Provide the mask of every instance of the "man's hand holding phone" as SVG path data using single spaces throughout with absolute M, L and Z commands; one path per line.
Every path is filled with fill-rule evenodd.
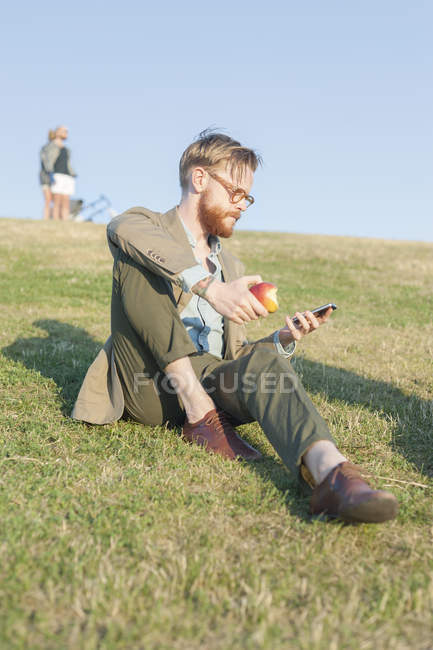
M 283 346 L 287 346 L 294 341 L 298 341 L 307 334 L 315 330 L 328 320 L 333 311 L 337 308 L 335 304 L 331 303 L 310 311 L 300 312 L 296 312 L 294 317 L 285 316 L 286 326 L 279 331 L 279 335 L 280 341 Z

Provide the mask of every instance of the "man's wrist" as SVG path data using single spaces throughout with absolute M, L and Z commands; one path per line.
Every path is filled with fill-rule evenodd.
M 274 343 L 278 353 L 288 359 L 292 357 L 295 351 L 296 347 L 296 342 L 285 329 L 279 329 L 274 334 Z M 284 336 L 287 332 L 288 336 Z M 280 335 L 283 333 L 283 336 Z
M 293 338 L 289 330 L 285 328 L 281 328 L 280 330 L 277 330 L 278 339 L 281 344 L 283 347 L 287 346 L 291 344 L 293 340 Z
M 213 275 L 209 275 L 195 284 L 191 289 L 192 293 L 204 299 L 208 290 L 211 285 L 217 278 Z

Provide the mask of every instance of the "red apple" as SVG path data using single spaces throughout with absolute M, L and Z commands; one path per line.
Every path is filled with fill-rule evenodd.
M 276 295 L 277 291 L 277 287 L 273 284 L 268 282 L 261 282 L 254 285 L 249 289 L 254 295 L 263 305 L 269 313 L 275 312 L 278 308 L 278 303 Z

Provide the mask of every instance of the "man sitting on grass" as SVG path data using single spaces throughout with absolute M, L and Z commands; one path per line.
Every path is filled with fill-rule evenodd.
M 396 516 L 398 506 L 395 497 L 387 492 L 371 489 L 354 466 L 336 448 L 326 423 L 316 410 L 292 368 L 289 360 L 298 341 L 328 320 L 331 310 L 318 319 L 309 311 L 296 313 L 297 325 L 287 316 L 283 327 L 259 341 L 247 343 L 244 323 L 267 316 L 267 311 L 249 290 L 249 285 L 262 281 L 259 275 L 245 276 L 242 264 L 221 246 L 220 238 L 229 238 L 237 221 L 254 199 L 250 194 L 254 175 L 260 160 L 254 151 L 225 135 L 206 131 L 186 149 L 180 160 L 180 181 L 182 192 L 180 204 L 163 215 L 143 208 L 133 208 L 113 220 L 108 227 L 109 245 L 114 258 L 111 318 L 111 336 L 88 371 L 72 414 L 74 418 L 96 424 L 112 422 L 125 415 L 146 425 L 181 425 L 184 438 L 228 459 L 256 460 L 262 455 L 235 433 L 236 424 L 257 421 L 288 469 L 312 486 L 311 512 L 340 518 L 346 521 L 383 522 Z

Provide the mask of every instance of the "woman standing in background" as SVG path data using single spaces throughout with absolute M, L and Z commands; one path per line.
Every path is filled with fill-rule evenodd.
M 75 178 L 76 174 L 72 168 L 70 161 L 71 154 L 69 148 L 65 147 L 65 142 L 68 136 L 68 129 L 64 126 L 60 126 L 56 129 L 54 139 L 46 146 L 44 157 L 44 161 L 45 169 L 52 175 L 51 192 L 53 196 L 53 220 L 67 220 L 70 215 L 70 196 L 75 192 Z
M 50 185 L 51 181 L 50 174 L 45 167 L 46 150 L 55 137 L 55 130 L 50 129 L 48 133 L 48 142 L 42 148 L 40 152 L 40 158 L 41 166 L 39 175 L 40 183 L 44 198 L 43 220 L 48 220 L 52 218 L 51 205 L 53 198 Z

